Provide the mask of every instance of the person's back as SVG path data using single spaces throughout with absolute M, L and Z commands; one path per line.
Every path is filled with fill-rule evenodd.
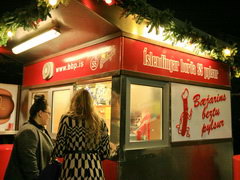
M 64 162 L 62 168 L 61 175 L 60 179 L 74 179 L 103 180 L 104 176 L 103 171 L 101 165 L 101 161 L 109 157 L 110 149 L 109 144 L 109 140 L 108 131 L 105 121 L 101 120 L 93 113 L 93 116 L 79 115 L 81 113 L 75 113 L 75 111 L 71 111 L 67 115 L 63 115 L 59 125 L 59 128 L 55 146 L 52 157 L 54 158 L 59 157 L 64 157 Z M 73 98 L 72 103 L 76 101 L 76 98 Z M 92 122 L 96 121 L 94 125 Z

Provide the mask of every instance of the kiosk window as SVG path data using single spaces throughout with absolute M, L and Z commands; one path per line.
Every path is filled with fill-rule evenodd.
M 130 87 L 130 136 L 129 138 L 130 142 L 140 142 L 156 140 L 162 140 L 162 88 L 160 87 L 155 87 L 133 84 L 131 84 Z
M 67 112 L 69 108 L 69 104 L 71 95 L 71 91 L 70 89 L 66 89 L 60 90 L 54 90 L 52 93 L 52 133 L 57 133 L 59 124 L 61 117 L 61 116 Z
M 76 90 L 79 89 L 84 88 L 88 90 L 92 96 L 94 100 L 94 105 L 97 112 L 100 117 L 104 119 L 107 125 L 110 134 L 111 128 L 110 130 L 111 110 L 111 89 L 112 83 L 109 81 L 105 81 L 107 82 L 101 82 L 88 84 L 78 85 L 76 86 Z

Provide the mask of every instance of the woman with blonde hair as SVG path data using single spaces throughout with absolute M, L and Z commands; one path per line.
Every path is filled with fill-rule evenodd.
M 71 100 L 70 108 L 67 114 L 63 115 L 60 122 L 56 140 L 56 144 L 53 151 L 52 159 L 59 157 L 63 157 L 64 159 L 60 177 L 61 180 L 75 179 L 82 180 L 80 179 L 97 180 L 104 180 L 104 176 L 103 171 L 101 165 L 101 161 L 109 157 L 110 151 L 108 131 L 107 127 L 104 121 L 100 119 L 94 110 L 92 97 L 88 91 L 84 89 L 79 89 L 74 95 Z

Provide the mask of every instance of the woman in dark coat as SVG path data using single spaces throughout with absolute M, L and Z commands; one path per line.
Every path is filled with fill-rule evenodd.
M 65 115 L 62 116 L 60 123 L 56 141 L 56 145 L 54 148 L 52 158 L 60 157 L 64 157 L 64 160 L 61 173 L 60 180 L 72 180 L 74 179 L 81 180 L 85 179 L 90 180 L 104 180 L 104 176 L 103 171 L 101 165 L 101 161 L 109 157 L 110 150 L 108 130 L 105 122 L 98 117 L 93 108 L 93 104 L 91 96 L 87 90 L 81 89 L 76 92 L 72 99 L 69 112 Z
M 47 131 L 44 127 L 48 122 L 50 118 L 50 109 L 47 104 L 46 100 L 45 100 L 43 95 L 41 96 L 35 96 L 34 100 L 34 104 L 30 107 L 30 118 L 28 122 L 23 125 L 17 134 L 15 138 L 13 150 L 11 156 L 5 175 L 4 180 L 33 180 L 37 179 L 41 171 L 45 168 L 49 161 L 53 149 L 53 145 L 50 137 Z

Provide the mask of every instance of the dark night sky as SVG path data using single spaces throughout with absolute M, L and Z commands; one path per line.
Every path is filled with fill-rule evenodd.
M 240 42 L 240 7 L 237 0 L 231 0 L 225 1 L 221 0 L 215 1 L 217 0 L 203 0 L 199 1 L 195 0 L 190 1 L 188 0 L 168 0 L 164 1 L 160 0 L 148 0 L 146 1 L 161 10 L 165 9 L 169 9 L 174 12 L 174 17 L 183 21 L 187 20 L 187 21 L 192 23 L 193 26 L 199 29 L 217 37 L 227 36 L 225 35 L 232 36 Z
M 240 7 L 238 4 L 238 0 L 230 0 L 226 1 L 220 0 L 146 0 L 148 3 L 161 10 L 168 9 L 174 12 L 174 17 L 183 21 L 187 20 L 192 23 L 192 25 L 199 29 L 217 37 L 223 36 L 227 34 L 236 38 L 240 41 Z M 10 10 L 10 11 L 33 2 L 32 0 L 21 0 L 20 4 L 18 0 L 7 0 L 4 5 L 0 7 L 0 15 L 5 12 Z

